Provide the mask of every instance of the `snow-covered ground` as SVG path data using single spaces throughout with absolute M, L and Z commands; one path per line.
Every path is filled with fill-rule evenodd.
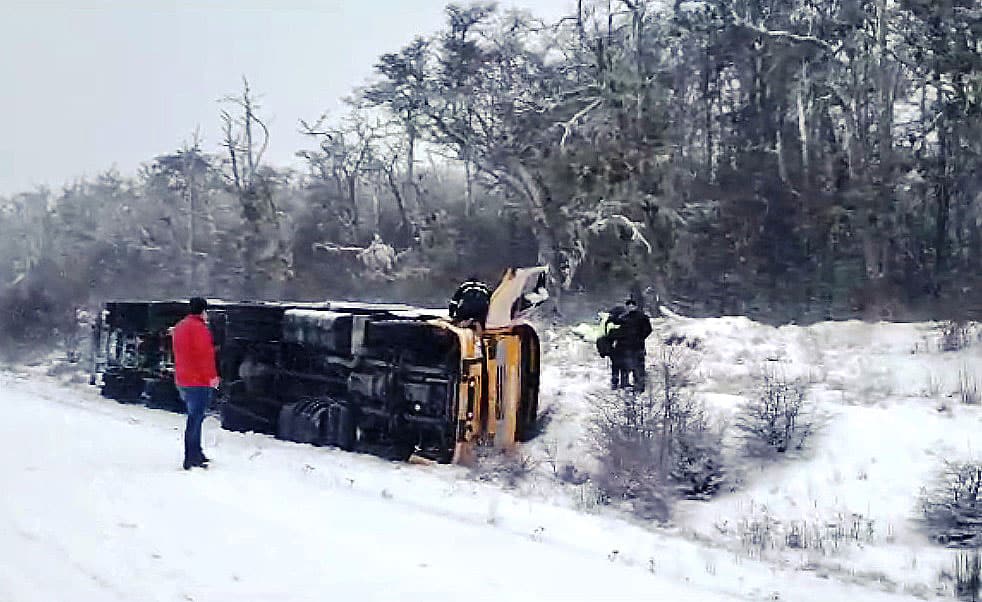
M 755 387 L 755 377 L 765 371 L 804 381 L 820 427 L 800 456 L 776 462 L 742 459 L 732 436 L 727 441 L 729 477 L 725 491 L 709 502 L 680 502 L 673 518 L 674 529 L 681 537 L 742 558 L 756 558 L 786 571 L 806 572 L 836 581 L 861 584 L 870 589 L 927 597 L 952 595 L 955 553 L 934 544 L 920 528 L 918 502 L 921 492 L 939 473 L 945 460 L 981 460 L 982 452 L 976 438 L 982 424 L 982 407 L 960 403 L 961 379 L 980 385 L 982 346 L 973 332 L 969 348 L 955 352 L 939 352 L 939 325 L 844 322 L 775 328 L 743 318 L 693 319 L 678 317 L 656 320 L 655 340 L 672 334 L 701 339 L 696 392 L 719 419 L 730 420 Z M 530 446 L 536 456 L 589 468 L 589 392 L 602 388 L 607 378 L 606 366 L 596 361 L 592 343 L 560 331 L 549 336 L 551 358 L 544 381 L 551 384 L 544 396 L 556 411 L 551 428 Z M 657 354 L 652 341 L 649 358 Z
M 937 353 L 933 325 L 836 323 L 774 329 L 739 317 L 704 320 L 670 318 L 656 321 L 656 339 L 673 332 L 702 338 L 699 393 L 720 415 L 732 414 L 752 387 L 754 373 L 766 365 L 807 379 L 825 423 L 804 456 L 773 464 L 733 459 L 727 491 L 710 502 L 680 502 L 670 526 L 644 524 L 617 507 L 599 505 L 590 484 L 565 482 L 555 477 L 565 463 L 590 470 L 590 393 L 604 390 L 608 374 L 590 344 L 567 329 L 544 332 L 543 409 L 550 418 L 544 432 L 522 450 L 527 469 L 517 472 L 491 459 L 478 468 L 413 465 L 220 430 L 214 417 L 205 420 L 205 450 L 214 460 L 210 470 L 181 471 L 182 416 L 106 400 L 86 385 L 46 374 L 49 366 L 12 368 L 0 373 L 0 601 L 97 600 L 793 600 L 896 600 L 949 594 L 953 553 L 930 543 L 913 522 L 918 494 L 944 459 L 975 457 L 974 435 L 982 418 L 979 408 L 957 403 L 958 372 L 974 373 L 982 356 L 982 346 L 955 353 Z M 789 548 L 785 535 L 793 528 L 808 534 L 806 545 Z M 748 533 L 763 534 L 748 544 Z

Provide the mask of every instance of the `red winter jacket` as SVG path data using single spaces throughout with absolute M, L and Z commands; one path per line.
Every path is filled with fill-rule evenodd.
M 177 385 L 183 387 L 209 387 L 217 374 L 215 363 L 215 354 L 212 336 L 202 317 L 198 315 L 188 315 L 173 328 L 172 341 L 175 360 L 175 380 Z

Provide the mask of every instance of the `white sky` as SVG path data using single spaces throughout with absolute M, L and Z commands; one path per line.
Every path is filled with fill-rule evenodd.
M 204 150 L 217 153 L 220 136 L 219 98 L 240 89 L 243 73 L 260 96 L 272 137 L 267 157 L 275 166 L 294 163 L 293 152 L 310 144 L 297 131 L 297 118 L 316 119 L 325 109 L 336 115 L 341 108 L 339 100 L 371 75 L 372 67 L 380 53 L 396 50 L 417 35 L 434 32 L 444 21 L 445 0 L 243 0 L 71 2 L 0 0 L 0 195 L 26 191 L 43 184 L 55 187 L 78 176 L 93 176 L 113 166 L 131 175 L 140 163 L 176 149 L 200 126 Z M 521 6 L 550 21 L 566 13 L 573 0 L 502 0 L 500 6 Z

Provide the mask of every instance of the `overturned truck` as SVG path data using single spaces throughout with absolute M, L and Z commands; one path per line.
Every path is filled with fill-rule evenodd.
M 532 436 L 537 413 L 539 381 L 539 341 L 535 330 L 521 315 L 530 305 L 527 284 L 545 268 L 510 269 L 493 296 L 485 330 L 454 325 L 443 312 L 398 305 L 337 302 L 310 303 L 209 301 L 208 317 L 216 348 L 216 361 L 222 381 L 216 405 L 224 428 L 239 431 L 258 431 L 291 441 L 332 446 L 404 459 L 414 456 L 444 463 L 465 462 L 482 446 L 507 449 Z M 107 303 L 93 330 L 92 385 L 101 384 L 103 395 L 124 402 L 141 402 L 178 411 L 184 409 L 174 383 L 170 328 L 186 314 L 187 303 L 178 301 L 120 301 Z

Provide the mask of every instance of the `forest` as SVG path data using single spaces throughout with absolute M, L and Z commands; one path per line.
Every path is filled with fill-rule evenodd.
M 71 326 L 77 311 L 111 298 L 179 298 L 197 294 L 234 299 L 353 299 L 399 301 L 441 306 L 461 279 L 474 275 L 494 283 L 507 265 L 549 265 L 555 317 L 581 318 L 629 293 L 687 315 L 744 315 L 774 323 L 843 319 L 979 319 L 982 284 L 982 7 L 978 0 L 580 0 L 556 23 L 488 3 L 447 5 L 441 30 L 406 39 L 402 49 L 382 55 L 337 116 L 295 116 L 309 144 L 295 152 L 304 169 L 274 166 L 264 156 L 269 140 L 259 82 L 243 77 L 241 89 L 231 90 L 214 117 L 224 130 L 223 145 L 205 149 L 195 134 L 129 175 L 110 169 L 96 177 L 0 197 L 0 326 L 13 341 L 40 341 Z

